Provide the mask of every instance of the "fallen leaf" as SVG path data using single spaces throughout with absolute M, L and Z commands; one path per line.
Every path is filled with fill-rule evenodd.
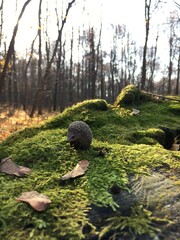
M 84 174 L 87 169 L 89 165 L 89 162 L 86 160 L 82 160 L 79 162 L 78 163 L 73 170 L 62 176 L 62 180 L 66 180 L 72 178 L 78 177 L 79 176 L 84 175 Z
M 173 143 L 175 144 L 172 144 L 171 150 L 174 151 L 179 151 L 180 149 L 180 144 L 179 144 Z
M 22 193 L 22 195 L 20 197 L 16 198 L 16 201 L 20 202 L 23 201 L 21 202 L 26 202 L 30 204 L 32 208 L 33 207 L 36 210 L 40 212 L 43 211 L 50 205 L 51 201 L 46 195 L 38 193 L 37 191 L 29 191 L 31 192 L 26 192 Z
M 134 115 L 136 115 L 140 113 L 141 112 L 137 109 L 132 109 L 132 112 L 129 114 Z
M 0 165 L 0 172 L 3 172 L 11 175 L 15 175 L 19 177 L 23 177 L 30 174 L 31 173 L 31 169 L 28 168 L 23 166 L 19 166 L 15 163 L 9 158 L 5 158 L 1 160 Z

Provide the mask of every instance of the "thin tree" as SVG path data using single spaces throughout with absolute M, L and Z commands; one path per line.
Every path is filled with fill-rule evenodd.
M 3 25 L 3 10 L 4 0 L 1 1 L 0 10 L 0 46 L 1 48 L 2 39 Z
M 43 88 L 44 86 L 43 87 L 42 71 L 42 31 L 41 18 L 42 4 L 42 0 L 40 0 L 39 4 L 38 19 L 38 36 L 39 40 L 38 53 L 39 57 L 38 62 L 38 88 Z M 41 90 L 39 99 L 38 104 L 38 114 L 41 115 L 42 113 L 42 100 L 43 94 L 42 96 L 42 92 Z
M 179 48 L 179 53 L 177 65 L 177 77 L 176 82 L 175 95 L 178 95 L 179 93 L 180 78 L 180 46 Z
M 150 16 L 151 2 L 153 1 L 149 0 L 145 0 L 145 41 L 143 51 L 143 57 L 142 68 L 141 85 L 141 89 L 143 90 L 145 89 L 146 79 L 147 63 L 146 59 L 147 53 L 148 40 L 149 36 L 150 22 Z
M 2 72 L 1 71 L 0 78 L 0 93 L 1 93 L 3 89 L 5 84 L 5 80 L 6 74 L 10 60 L 13 54 L 14 50 L 14 45 L 16 36 L 18 31 L 18 27 L 21 19 L 27 6 L 31 1 L 32 0 L 27 0 L 24 4 L 21 11 L 16 24 L 14 28 L 13 33 L 9 46 L 6 57 Z
M 72 0 L 72 1 L 68 3 L 68 8 L 67 6 L 66 12 L 61 24 L 61 28 L 60 28 L 58 33 L 58 37 L 56 41 L 54 49 L 50 60 L 47 64 L 45 71 L 45 73 L 43 77 L 43 81 L 45 85 L 47 80 L 48 81 L 52 64 L 56 55 L 59 44 L 59 43 L 61 40 L 63 31 L 67 18 L 69 11 L 70 10 L 72 6 L 75 1 L 76 0 Z M 30 113 L 30 117 L 33 117 L 34 114 L 39 100 L 41 96 L 41 92 L 43 92 L 43 89 L 40 85 L 37 90 L 34 97 L 34 100 L 31 112 Z
M 171 94 L 172 90 L 172 82 L 173 66 L 176 53 L 176 43 L 177 39 L 175 31 L 176 27 L 176 18 L 175 16 L 176 12 L 174 11 L 175 12 L 171 12 L 169 22 L 169 32 L 170 30 L 169 37 L 169 58 L 168 75 L 168 79 L 167 94 Z
M 97 93 L 95 93 L 96 77 L 96 65 L 95 61 L 96 63 L 95 52 L 95 33 L 93 27 L 89 29 L 89 41 L 90 47 L 89 64 L 89 88 L 90 96 L 92 99 L 95 98 L 95 94 Z
M 24 75 L 23 90 L 23 110 L 27 111 L 25 110 L 27 110 L 28 100 L 29 91 L 28 90 L 28 69 L 30 65 L 33 55 L 34 51 L 34 45 L 36 40 L 38 36 L 38 33 L 33 40 L 31 45 L 31 49 L 30 53 L 29 58 L 27 61 L 27 63 L 25 67 Z
M 156 65 L 157 49 L 159 35 L 157 33 L 156 39 L 156 43 L 154 48 L 152 47 L 151 49 L 152 53 L 150 67 L 150 75 L 148 85 L 148 90 L 152 92 L 153 92 L 154 88 L 154 74 L 156 69 Z
M 73 40 L 74 36 L 73 27 L 72 28 L 72 34 L 70 42 L 70 61 L 69 65 L 70 63 L 69 76 L 69 99 L 71 105 L 73 102 L 74 97 L 73 94 L 74 96 L 73 91 Z

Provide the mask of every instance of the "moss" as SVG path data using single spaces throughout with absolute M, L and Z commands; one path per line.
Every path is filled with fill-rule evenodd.
M 59 239 L 84 239 L 88 236 L 94 233 L 98 234 L 97 226 L 92 224 L 89 214 L 89 210 L 92 205 L 103 207 L 110 207 L 116 213 L 119 207 L 111 191 L 112 186 L 117 185 L 121 189 L 127 190 L 130 176 L 138 176 L 150 174 L 153 169 L 160 169 L 170 174 L 177 171 L 180 166 L 180 152 L 172 152 L 165 149 L 158 143 L 162 143 L 164 133 L 158 126 L 162 126 L 178 128 L 180 121 L 179 116 L 170 111 L 172 107 L 170 102 L 164 102 L 160 104 L 153 102 L 145 102 L 139 106 L 140 114 L 137 116 L 130 115 L 131 109 L 127 108 L 121 108 L 108 105 L 104 100 L 88 100 L 68 108 L 62 113 L 41 125 L 34 128 L 25 129 L 13 135 L 0 144 L 0 158 L 10 156 L 18 164 L 32 168 L 32 174 L 26 178 L 19 178 L 2 174 L 0 176 L 1 191 L 0 200 L 1 205 L 0 218 L 0 238 L 5 239 L 50 239 L 54 240 Z M 85 151 L 77 150 L 70 147 L 66 140 L 67 129 L 71 121 L 81 120 L 89 124 L 93 133 L 93 142 L 91 148 Z M 28 204 L 22 203 L 16 203 L 15 198 L 19 196 L 23 191 L 35 190 L 47 195 L 51 199 L 52 203 L 46 211 L 42 213 L 35 212 Z M 84 159 L 89 160 L 90 164 L 88 170 L 84 176 L 63 182 L 60 180 L 62 176 L 73 168 L 77 162 Z M 84 226 L 89 226 L 89 233 L 83 231 Z M 140 224 L 147 226 L 143 220 Z M 128 221 L 133 217 L 126 216 Z M 103 150 L 102 156 L 98 153 Z M 149 230 L 145 227 L 147 235 Z M 133 234 L 137 233 L 132 230 Z
M 140 91 L 136 86 L 132 85 L 129 85 L 123 89 L 116 99 L 114 105 L 117 106 L 137 105 L 141 104 L 140 103 L 152 100 L 152 98 L 148 95 Z
M 176 115 L 180 115 L 180 103 L 178 102 L 172 102 L 174 103 L 170 103 L 169 107 L 169 111 Z
M 91 100 L 86 100 L 82 102 L 76 104 L 71 107 L 70 107 L 63 111 L 64 112 L 60 114 L 55 117 L 54 117 L 45 123 L 44 128 L 45 129 L 60 127 L 64 127 L 63 126 L 67 127 L 70 122 L 80 120 L 84 121 L 88 123 L 88 114 L 85 114 L 89 111 L 87 110 L 91 110 L 106 111 L 108 108 L 108 106 L 106 101 L 102 99 L 95 99 Z M 84 119 L 84 115 L 86 115 L 86 119 Z
M 149 128 L 151 129 L 143 130 L 139 130 L 133 134 L 133 136 L 135 139 L 136 143 L 146 144 L 153 145 L 157 143 L 161 143 L 159 144 L 164 145 L 165 143 L 165 134 L 163 130 L 154 128 Z

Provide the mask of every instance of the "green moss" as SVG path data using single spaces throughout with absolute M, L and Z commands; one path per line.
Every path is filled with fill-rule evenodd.
M 86 122 L 88 122 L 88 114 L 85 114 L 89 111 L 87 110 L 91 110 L 106 111 L 108 108 L 108 106 L 106 101 L 102 99 L 95 99 L 91 100 L 86 100 L 82 102 L 76 104 L 71 107 L 70 107 L 63 111 L 64 112 L 60 114 L 46 122 L 45 126 L 44 124 L 44 129 L 50 128 L 63 127 L 63 126 L 67 127 L 69 123 L 73 121 L 82 120 Z
M 129 176 L 137 176 L 146 174 L 150 174 L 151 170 L 160 168 L 165 171 L 174 172 L 180 167 L 180 153 L 168 151 L 161 146 L 164 140 L 164 133 L 159 126 L 173 127 L 177 128 L 180 123 L 179 116 L 172 112 L 172 103 L 168 102 L 164 102 L 159 104 L 152 102 L 147 102 L 139 106 L 140 114 L 137 116 L 131 116 L 131 109 L 108 106 L 106 101 L 97 99 L 99 100 L 88 100 L 68 108 L 62 113 L 41 125 L 34 128 L 25 129 L 12 135 L 6 140 L 0 144 L 0 159 L 9 156 L 18 164 L 29 167 L 33 170 L 31 175 L 26 178 L 19 178 L 1 173 L 0 178 L 1 189 L 0 200 L 1 207 L 0 216 L 0 238 L 12 240 L 17 239 L 48 239 L 52 240 L 67 239 L 84 239 L 87 235 L 97 231 L 96 226 L 92 225 L 89 215 L 89 210 L 92 205 L 112 208 L 116 213 L 118 206 L 110 190 L 112 186 L 117 185 L 122 189 L 128 189 Z M 89 124 L 93 133 L 93 142 L 91 148 L 85 151 L 72 149 L 66 139 L 68 124 L 76 120 L 82 120 Z M 22 192 L 35 190 L 47 195 L 51 199 L 52 203 L 46 211 L 42 213 L 35 212 L 28 204 L 22 203 L 17 203 L 15 200 Z M 77 162 L 84 159 L 89 160 L 90 164 L 88 169 L 85 175 L 79 178 L 62 182 L 61 177 L 75 166 Z M 130 225 L 132 224 L 131 217 L 127 216 L 124 220 L 120 219 L 127 227 L 132 229 L 133 234 L 137 234 Z M 151 224 L 143 220 L 137 228 L 144 225 L 146 234 L 150 234 Z M 84 233 L 83 228 L 88 225 L 90 229 L 88 233 Z M 102 155 L 98 154 L 101 150 L 105 153 Z M 137 230 L 138 235 L 141 230 Z
M 172 102 L 174 103 L 170 103 L 169 108 L 170 112 L 171 112 L 176 115 L 180 115 L 180 103 L 178 102 Z
M 164 145 L 165 141 L 165 135 L 164 131 L 160 130 L 162 129 L 151 128 L 150 129 L 144 130 L 140 130 L 134 133 L 133 136 L 135 139 L 136 143 L 146 144 L 153 145 L 157 143 L 161 143 L 159 144 Z
M 152 100 L 152 98 L 148 95 L 140 91 L 136 86 L 132 85 L 129 85 L 123 89 L 116 99 L 115 103 L 113 104 L 116 106 L 136 105 L 139 105 L 140 103 Z

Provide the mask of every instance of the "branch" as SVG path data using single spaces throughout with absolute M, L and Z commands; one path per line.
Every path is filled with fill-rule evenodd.
M 160 95 L 148 92 L 144 91 L 141 91 L 144 93 L 148 95 L 158 97 L 164 99 L 175 101 L 180 102 L 180 99 L 170 98 L 172 97 L 167 97 Z
M 47 67 L 46 72 L 44 78 L 46 78 L 49 73 L 49 71 L 53 62 L 55 56 L 57 51 L 58 45 L 60 41 L 62 36 L 62 32 L 65 24 L 66 22 L 67 17 L 70 9 L 75 1 L 76 0 L 72 0 L 69 4 L 68 2 L 68 7 L 67 7 L 65 16 L 63 20 L 62 19 L 62 24 L 60 29 L 59 31 L 58 38 L 57 38 L 53 53 L 50 61 Z
M 180 4 L 175 1 L 174 2 L 179 9 L 180 9 Z

